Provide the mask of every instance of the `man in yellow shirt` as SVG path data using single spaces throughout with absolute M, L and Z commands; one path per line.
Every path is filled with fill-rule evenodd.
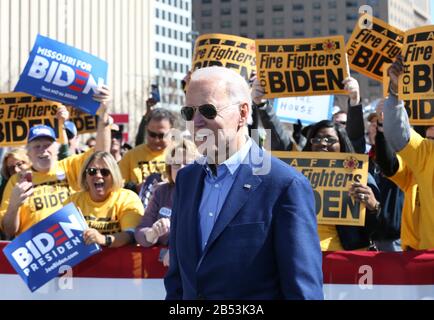
M 434 183 L 434 141 L 428 138 L 424 138 L 410 128 L 408 116 L 405 110 L 403 101 L 399 101 L 397 96 L 398 84 L 398 79 L 403 71 L 403 62 L 399 58 L 388 70 L 390 79 L 389 96 L 385 103 L 384 112 L 384 133 L 387 140 L 393 149 L 402 159 L 411 171 L 418 186 L 418 193 L 420 204 L 420 209 L 418 225 L 419 237 L 419 249 L 427 249 L 434 248 Z
M 147 143 L 137 146 L 125 154 L 119 164 L 123 178 L 127 184 L 133 183 L 137 192 L 140 190 L 140 184 L 142 184 L 150 174 L 157 173 L 163 173 L 165 170 L 164 155 L 164 151 L 169 142 L 168 133 L 174 125 L 175 119 L 174 115 L 170 111 L 160 108 L 153 110 L 149 113 L 146 126 L 147 134 Z
M 27 151 L 32 164 L 32 170 L 24 174 L 17 174 L 11 177 L 5 189 L 3 200 L 0 210 L 0 226 L 9 238 L 19 235 L 38 222 L 60 209 L 69 195 L 80 189 L 78 178 L 81 167 L 85 159 L 94 152 L 93 148 L 83 154 L 74 156 L 58 161 L 57 156 L 59 146 L 54 131 L 50 126 L 38 125 L 30 129 L 28 138 Z M 100 119 L 98 125 L 96 151 L 110 151 L 110 118 L 107 112 L 107 104 L 110 96 L 109 91 L 106 87 L 101 87 L 98 94 L 94 95 L 94 99 L 102 103 L 99 111 Z M 64 121 L 69 117 L 65 107 L 63 116 Z

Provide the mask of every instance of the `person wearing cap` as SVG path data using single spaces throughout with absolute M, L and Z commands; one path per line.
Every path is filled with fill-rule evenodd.
M 0 210 L 0 226 L 8 237 L 14 237 L 25 231 L 38 222 L 62 208 L 62 204 L 70 194 L 79 190 L 79 173 L 83 163 L 94 151 L 109 151 L 110 143 L 110 123 L 107 111 L 107 106 L 110 96 L 110 92 L 106 86 L 100 88 L 98 93 L 93 96 L 95 100 L 101 102 L 99 113 L 100 114 L 97 133 L 97 142 L 96 147 L 83 154 L 74 156 L 58 161 L 57 156 L 59 147 L 54 130 L 46 125 L 38 125 L 30 128 L 27 145 L 27 152 L 32 164 L 31 176 L 27 175 L 22 177 L 15 175 L 11 177 L 6 187 Z M 70 116 L 64 106 L 57 111 L 57 117 L 65 121 Z
M 65 121 L 64 126 L 66 134 L 68 140 L 69 150 L 69 154 L 71 155 L 80 154 L 84 152 L 85 151 L 79 148 L 78 132 L 76 127 L 73 121 Z

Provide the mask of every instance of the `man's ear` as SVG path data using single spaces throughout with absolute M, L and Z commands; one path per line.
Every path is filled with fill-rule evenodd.
M 241 127 L 245 125 L 247 123 L 249 114 L 249 108 L 250 108 L 248 104 L 246 103 L 242 103 L 240 106 L 240 115 L 239 124 L 237 124 Z

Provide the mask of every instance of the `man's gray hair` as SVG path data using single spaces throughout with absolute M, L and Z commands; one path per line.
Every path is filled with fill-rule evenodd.
M 247 121 L 247 124 L 252 124 L 252 101 L 250 89 L 245 79 L 241 75 L 234 71 L 228 68 L 217 66 L 213 66 L 195 70 L 191 76 L 191 81 L 197 81 L 213 79 L 217 78 L 219 82 L 218 84 L 216 81 L 216 85 L 221 86 L 225 85 L 225 90 L 228 98 L 231 103 L 247 103 L 249 107 L 249 113 Z

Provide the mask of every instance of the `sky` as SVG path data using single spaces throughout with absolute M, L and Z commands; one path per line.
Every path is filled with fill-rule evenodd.
M 430 4 L 431 16 L 431 24 L 434 24 L 434 0 L 430 0 Z

